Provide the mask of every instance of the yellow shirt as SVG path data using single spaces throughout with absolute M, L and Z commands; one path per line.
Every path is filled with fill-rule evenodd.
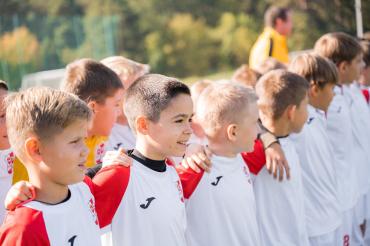
M 89 149 L 89 154 L 87 158 L 86 165 L 88 167 L 92 167 L 96 164 L 100 164 L 102 162 L 102 158 L 104 154 L 104 150 L 105 142 L 107 139 L 107 137 L 100 137 L 95 136 L 85 139 L 85 143 Z M 12 183 L 14 184 L 15 183 L 22 180 L 28 180 L 28 174 L 26 169 L 23 164 L 22 164 L 18 158 L 16 158 L 14 162 L 14 167 L 13 165 L 14 170 L 13 179 Z
M 280 34 L 272 28 L 266 27 L 263 32 L 258 38 L 251 50 L 249 60 L 249 64 L 250 68 L 255 69 L 260 64 L 268 57 L 272 57 L 283 63 L 289 63 L 289 57 L 288 52 L 287 41 L 286 37 Z

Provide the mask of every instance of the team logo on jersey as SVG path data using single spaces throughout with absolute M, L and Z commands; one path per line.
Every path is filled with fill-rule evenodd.
M 75 235 L 71 237 L 68 241 L 70 244 L 70 246 L 74 246 L 75 238 L 76 240 L 77 235 Z
M 218 176 L 217 178 L 216 176 L 216 181 L 215 181 L 211 183 L 213 186 L 217 186 L 223 176 Z
M 184 202 L 184 199 L 182 186 L 180 180 L 177 180 L 176 183 L 177 183 L 176 185 L 179 193 L 180 201 L 183 202 Z
M 307 124 L 311 124 L 314 119 L 314 117 L 310 117 L 307 122 Z
M 122 144 L 123 143 L 117 143 L 115 147 L 112 149 L 117 150 L 118 150 Z
M 7 167 L 7 172 L 8 174 L 12 174 L 13 172 L 15 157 L 15 156 L 14 152 L 10 152 L 5 158 L 5 162 Z
M 95 201 L 92 197 L 89 201 L 89 204 L 88 205 L 94 221 L 96 225 L 99 225 L 98 219 L 95 208 Z
M 101 164 L 102 163 L 102 159 L 103 157 L 105 144 L 103 143 L 102 143 L 97 147 L 96 152 L 96 162 L 97 164 Z
M 146 199 L 146 203 L 140 204 L 140 207 L 143 209 L 147 209 L 155 198 L 156 197 L 151 197 Z
M 251 184 L 252 183 L 251 180 L 249 171 L 247 167 L 245 166 L 243 166 L 243 170 L 246 176 L 248 183 Z

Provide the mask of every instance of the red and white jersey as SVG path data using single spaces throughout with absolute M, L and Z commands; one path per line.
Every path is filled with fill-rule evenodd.
M 302 173 L 302 178 L 304 194 L 306 222 L 308 235 L 310 237 L 315 237 L 335 231 L 341 225 L 341 209 L 339 203 L 336 171 L 335 168 L 336 163 L 333 157 L 333 150 L 329 138 L 327 134 L 325 112 L 316 109 L 308 104 L 308 110 L 309 114 L 308 119 L 301 133 L 292 135 L 291 136 L 296 148 L 301 165 Z
M 0 153 L 0 225 L 1 225 L 4 219 L 6 211 L 4 205 L 4 201 L 6 197 L 6 195 L 12 185 L 13 173 L 13 166 L 15 158 L 15 156 L 12 150 L 8 149 L 9 150 L 1 150 Z
M 165 172 L 156 172 L 134 160 L 131 167 L 113 166 L 103 168 L 93 179 L 94 187 L 94 195 L 96 199 L 96 207 L 99 218 L 100 225 L 104 234 L 102 238 L 103 245 L 111 245 L 118 246 L 122 245 L 169 246 L 177 245 L 181 246 L 186 244 L 185 238 L 186 220 L 185 207 L 182 189 L 178 174 L 172 166 L 167 165 Z
M 115 123 L 113 127 L 110 135 L 106 144 L 105 149 L 106 151 L 110 151 L 117 150 L 120 148 L 122 148 L 126 150 L 134 149 L 136 141 L 136 139 L 132 131 L 128 125 L 123 125 L 116 123 Z
M 36 201 L 32 201 L 18 207 L 15 211 L 9 212 L 0 230 L 0 245 L 20 245 L 24 246 L 43 245 L 53 245 L 57 246 L 67 245 L 71 246 L 86 245 L 96 246 L 101 245 L 99 226 L 94 204 L 95 202 L 94 198 L 86 184 L 81 182 L 77 184 L 69 186 L 70 196 L 68 200 L 56 205 L 47 204 Z
M 360 88 L 360 86 L 356 81 L 349 86 L 344 86 L 344 94 L 350 102 L 349 106 L 351 115 L 352 132 L 354 139 L 354 146 L 353 163 L 356 163 L 358 185 L 360 194 L 363 195 L 369 191 L 370 187 L 370 177 L 369 179 L 370 168 L 370 111 Z
M 260 245 L 260 238 L 258 226 L 256 218 L 256 208 L 252 182 L 248 168 L 240 155 L 233 158 L 222 157 L 213 155 L 211 159 L 212 165 L 212 169 L 210 173 L 196 173 L 190 169 L 178 168 L 179 175 L 183 186 L 184 194 L 186 201 L 187 227 L 186 236 L 188 246 L 201 246 L 205 245 L 220 246 L 230 245 L 237 246 L 252 245 L 256 246 Z
M 359 193 L 356 177 L 357 172 L 355 163 L 353 163 L 353 143 L 354 141 L 352 131 L 351 112 L 350 114 L 349 103 L 345 97 L 343 87 L 337 86 L 334 89 L 335 95 L 328 109 L 327 116 L 327 129 L 328 135 L 334 154 L 338 186 L 338 193 L 342 211 L 346 211 L 354 207 L 358 199 Z M 345 144 L 340 141 L 345 141 Z
M 277 245 L 282 246 L 290 246 L 297 245 L 304 246 L 308 245 L 308 237 L 306 225 L 306 221 L 304 203 L 304 193 L 302 183 L 302 177 L 300 163 L 294 144 L 289 137 L 279 139 L 280 143 L 290 167 L 291 180 L 279 182 L 272 177 L 264 166 L 265 162 L 264 156 L 264 151 L 262 145 L 258 140 L 253 153 L 243 154 L 243 158 L 247 163 L 252 173 L 256 175 L 254 182 L 254 188 L 257 210 L 257 220 L 259 224 L 261 239 L 261 244 L 265 246 Z

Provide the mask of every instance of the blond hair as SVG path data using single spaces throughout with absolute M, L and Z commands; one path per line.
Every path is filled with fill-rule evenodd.
M 71 124 L 77 120 L 84 120 L 88 121 L 91 117 L 91 113 L 86 103 L 76 96 L 69 93 L 45 87 L 35 87 L 19 92 L 10 94 L 5 100 L 7 117 L 6 120 L 9 141 L 17 156 L 22 156 L 24 152 L 24 141 L 32 134 L 39 138 L 41 141 L 49 139 L 62 131 Z
M 250 87 L 254 88 L 256 84 L 258 79 L 261 75 L 257 72 L 250 68 L 246 65 L 245 64 L 241 66 L 240 66 L 234 73 L 231 80 L 234 82 L 242 83 L 243 84 Z
M 239 123 L 241 119 L 240 116 L 240 112 L 244 109 L 249 111 L 249 106 L 257 101 L 257 97 L 254 90 L 236 82 L 216 82 L 204 90 L 200 96 L 196 108 L 196 114 L 199 121 L 207 136 L 214 136 L 224 124 L 233 123 Z

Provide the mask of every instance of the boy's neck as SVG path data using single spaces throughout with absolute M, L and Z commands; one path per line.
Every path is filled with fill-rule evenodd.
M 39 173 L 34 174 L 36 173 L 32 171 L 27 173 L 29 173 L 29 180 L 35 189 L 36 195 L 35 200 L 46 203 L 51 204 L 57 204 L 61 202 L 67 198 L 68 194 L 68 186 L 66 185 L 58 184 L 52 181 L 46 177 L 42 177 Z
M 120 115 L 117 119 L 117 122 L 116 123 L 124 126 L 128 124 L 127 118 L 121 115 L 121 117 Z
M 263 127 L 265 128 L 276 137 L 282 137 L 286 136 L 290 134 L 290 128 L 288 123 L 283 121 L 280 119 L 274 121 L 272 120 L 263 120 L 261 119 Z
M 207 137 L 208 143 L 208 147 L 214 155 L 226 157 L 233 158 L 238 154 L 233 147 L 234 146 L 231 146 L 226 139 L 223 139 L 223 140 L 215 138 Z
M 158 151 L 153 147 L 148 144 L 140 138 L 138 137 L 136 141 L 135 149 L 138 151 L 145 157 L 152 160 L 163 160 L 167 158 L 167 156 L 164 156 L 163 153 L 161 153 Z

